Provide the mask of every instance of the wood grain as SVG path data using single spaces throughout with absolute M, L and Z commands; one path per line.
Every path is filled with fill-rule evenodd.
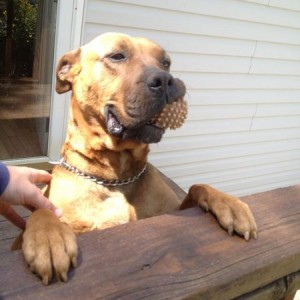
M 230 299 L 241 296 L 271 283 L 300 269 L 300 185 L 255 195 L 243 198 L 252 208 L 258 224 L 259 232 L 259 240 L 247 242 L 236 236 L 230 237 L 218 225 L 213 217 L 195 208 L 179 212 L 172 215 L 165 215 L 127 224 L 111 229 L 84 234 L 78 237 L 80 255 L 78 268 L 69 273 L 69 283 L 54 282 L 45 288 L 38 279 L 28 271 L 20 252 L 5 252 L 0 255 L 0 298 L 7 299 L 156 299 Z

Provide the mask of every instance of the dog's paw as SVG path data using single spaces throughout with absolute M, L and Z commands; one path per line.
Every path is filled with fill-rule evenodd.
M 257 239 L 257 226 L 253 215 L 248 205 L 237 198 L 219 191 L 207 185 L 195 185 L 190 188 L 189 194 L 182 205 L 187 207 L 190 206 L 187 202 L 191 202 L 200 206 L 207 211 L 211 211 L 216 217 L 223 228 L 228 231 L 228 234 L 231 235 L 235 232 L 246 240 L 252 238 Z
M 68 225 L 59 221 L 59 220 L 52 212 L 42 209 L 34 212 L 27 221 L 26 229 L 23 236 L 23 241 L 22 248 L 25 259 L 30 268 L 31 271 L 41 277 L 42 281 L 47 286 L 53 276 L 53 272 L 55 272 L 57 279 L 65 282 L 69 279 L 67 274 L 70 266 L 76 267 L 78 250 L 75 235 Z
M 251 238 L 257 239 L 257 227 L 252 213 L 248 205 L 237 198 L 227 195 L 226 195 L 220 199 L 215 199 L 211 205 L 211 210 L 216 217 L 223 228 L 227 230 L 230 237 L 235 232 L 239 235 L 244 237 L 244 239 L 248 241 Z

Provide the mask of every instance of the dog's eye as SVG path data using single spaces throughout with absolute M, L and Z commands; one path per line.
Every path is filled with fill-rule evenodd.
M 163 61 L 163 65 L 166 69 L 170 68 L 171 62 L 170 60 L 165 60 Z
M 122 53 L 116 53 L 109 55 L 109 58 L 113 61 L 122 61 L 126 60 L 126 56 Z

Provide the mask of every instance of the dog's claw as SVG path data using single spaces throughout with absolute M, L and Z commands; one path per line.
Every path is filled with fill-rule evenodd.
M 60 275 L 60 280 L 64 282 L 67 282 L 68 281 L 68 277 L 66 272 L 62 272 Z
M 250 233 L 248 231 L 244 233 L 244 238 L 247 242 L 250 238 Z
M 31 271 L 37 274 L 41 278 L 44 285 L 48 285 L 52 278 L 53 273 L 51 269 L 55 272 L 57 279 L 66 282 L 68 281 L 68 275 L 67 275 L 70 265 L 77 266 L 77 255 L 78 251 L 75 234 L 72 231 L 67 225 L 63 223 L 51 212 L 47 210 L 37 210 L 28 218 L 26 232 L 25 230 L 23 237 L 23 244 L 22 246 L 24 257 L 29 266 Z
M 75 256 L 74 255 L 71 259 L 71 263 L 72 267 L 76 268 L 77 266 L 77 257 Z
M 209 212 L 209 207 L 207 202 L 203 202 L 202 205 L 202 207 L 205 212 Z
M 232 224 L 228 226 L 228 232 L 229 236 L 232 236 L 234 231 L 234 228 Z
M 257 231 L 254 231 L 253 234 L 253 238 L 256 239 L 258 238 Z
M 48 275 L 44 275 L 42 278 L 42 281 L 45 286 L 47 286 L 49 282 L 49 276 Z
M 220 223 L 223 227 L 227 229 L 229 235 L 233 235 L 234 232 L 243 237 L 248 242 L 252 237 L 257 240 L 257 227 L 252 213 L 247 204 L 244 203 L 240 200 L 236 198 L 232 198 L 226 197 L 226 201 L 224 201 L 219 211 L 218 206 L 214 211 Z

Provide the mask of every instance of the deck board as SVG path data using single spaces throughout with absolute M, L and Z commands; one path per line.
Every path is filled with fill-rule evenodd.
M 233 299 L 263 287 L 300 270 L 300 185 L 262 193 L 243 198 L 251 207 L 256 218 L 259 230 L 258 240 L 247 242 L 237 236 L 229 237 L 226 232 L 220 229 L 213 216 L 203 212 L 196 207 L 170 215 L 165 215 L 127 224 L 110 229 L 78 235 L 80 250 L 79 265 L 77 269 L 70 271 L 69 283 L 54 282 L 45 288 L 38 279 L 29 272 L 19 251 L 13 253 L 6 251 L 0 255 L 0 299 L 156 299 L 182 299 L 186 298 L 197 299 Z

